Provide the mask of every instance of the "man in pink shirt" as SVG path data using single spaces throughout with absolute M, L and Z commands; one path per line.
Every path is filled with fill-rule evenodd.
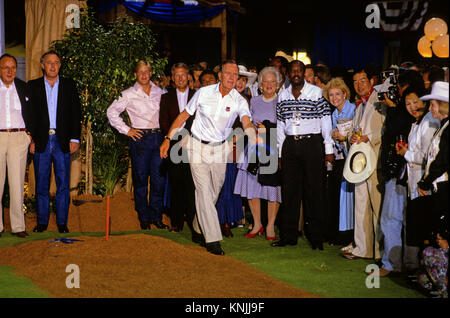
M 158 229 L 168 229 L 168 226 L 162 223 L 162 216 L 165 176 L 161 170 L 162 161 L 159 151 L 159 147 L 163 140 L 159 124 L 159 116 L 161 96 L 164 92 L 150 80 L 152 73 L 152 66 L 147 61 L 139 61 L 136 65 L 134 74 L 137 82 L 131 87 L 123 91 L 121 97 L 113 102 L 107 110 L 107 114 L 110 124 L 121 133 L 130 137 L 129 147 L 132 166 L 132 175 L 134 190 L 135 208 L 137 212 L 142 230 L 149 229 L 153 223 Z M 128 127 L 119 115 L 126 110 L 133 127 Z M 148 201 L 148 179 L 150 175 L 150 197 Z

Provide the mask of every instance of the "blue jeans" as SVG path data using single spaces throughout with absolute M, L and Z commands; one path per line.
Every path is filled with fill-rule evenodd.
M 384 250 L 382 260 L 383 268 L 392 271 L 401 271 L 402 265 L 402 230 L 406 207 L 406 187 L 395 183 L 398 181 L 394 178 L 385 183 L 385 193 L 380 222 L 381 224 L 381 229 L 384 235 Z
M 36 183 L 37 218 L 37 224 L 47 225 L 49 221 L 49 191 L 52 162 L 53 164 L 57 191 L 56 194 L 56 220 L 57 224 L 67 224 L 70 198 L 70 153 L 66 153 L 62 152 L 57 139 L 57 135 L 50 135 L 46 148 L 43 153 L 35 152 L 33 159 Z
M 159 148 L 163 140 L 163 135 L 160 133 L 154 133 L 146 132 L 141 138 L 135 141 L 131 140 L 129 144 L 132 167 L 132 175 L 134 191 L 135 209 L 141 222 L 154 222 L 161 221 L 163 205 L 164 193 L 166 174 L 161 171 L 162 160 L 160 157 L 160 152 Z M 150 175 L 150 191 L 149 200 L 147 199 L 148 195 L 148 179 Z

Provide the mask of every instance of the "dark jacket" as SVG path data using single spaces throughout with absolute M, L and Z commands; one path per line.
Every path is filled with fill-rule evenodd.
M 31 107 L 29 99 L 29 93 L 25 82 L 17 78 L 14 79 L 14 84 L 16 88 L 16 90 L 18 94 L 21 105 L 22 118 L 23 118 L 27 131 L 31 131 L 31 122 L 32 116 L 30 107 Z
M 176 89 L 170 89 L 169 91 L 161 96 L 159 118 L 160 128 L 163 134 L 167 135 L 171 125 L 179 114 L 180 114 L 178 101 L 177 96 Z M 184 128 L 190 131 L 194 117 L 195 116 L 190 116 L 187 121 Z M 195 91 L 188 88 L 188 102 L 192 97 L 195 93 Z
M 70 151 L 70 140 L 75 139 L 80 140 L 81 132 L 81 110 L 78 92 L 74 80 L 59 77 L 59 82 L 57 106 L 56 125 L 56 134 L 61 150 L 66 153 Z M 48 142 L 50 125 L 49 115 L 44 80 L 44 76 L 35 80 L 29 81 L 27 85 L 30 96 L 31 110 L 31 125 L 30 130 L 37 152 L 44 152 Z

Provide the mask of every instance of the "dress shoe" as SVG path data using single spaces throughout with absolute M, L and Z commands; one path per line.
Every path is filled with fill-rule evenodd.
M 223 255 L 225 254 L 221 247 L 220 242 L 217 241 L 215 242 L 206 243 L 206 247 L 207 251 L 215 255 Z
M 264 228 L 262 225 L 257 232 L 252 234 L 253 233 L 249 233 L 244 236 L 247 238 L 255 238 L 253 237 L 259 236 L 263 233 L 264 229 Z
M 47 230 L 47 225 L 42 224 L 38 224 L 33 230 L 33 232 L 42 232 Z
M 142 230 L 150 229 L 150 222 L 146 221 L 140 221 L 140 226 Z
M 272 247 L 283 247 L 289 245 L 293 246 L 297 245 L 297 242 L 293 241 L 281 240 L 277 241 L 276 241 L 271 244 Z
M 205 239 L 203 235 L 194 231 L 192 231 L 192 241 L 195 243 L 200 245 L 204 247 L 206 246 Z
M 314 242 L 316 243 L 312 243 L 312 249 L 315 250 L 323 250 L 323 243 L 321 242 Z
M 68 229 L 66 224 L 59 224 L 57 225 L 59 233 L 69 233 L 69 229 Z
M 353 260 L 360 259 L 360 257 L 355 255 L 351 253 L 343 253 L 342 256 L 347 259 L 349 260 Z
M 152 222 L 152 224 L 156 226 L 159 229 L 169 229 L 169 226 L 163 223 L 161 222 L 163 221 L 159 221 L 155 222 Z
M 230 227 L 228 223 L 223 224 L 219 225 L 221 226 L 221 231 L 223 236 L 228 238 L 232 238 L 233 237 L 233 233 L 231 231 Z
M 176 226 L 172 226 L 170 229 L 170 232 L 181 232 L 181 231 L 180 227 Z
M 29 234 L 27 232 L 23 231 L 22 232 L 10 233 L 13 235 L 21 238 L 25 238 L 29 237 Z
M 389 275 L 392 271 L 382 268 L 380 268 L 378 273 L 380 277 L 385 277 Z M 368 276 L 369 275 L 373 274 L 373 271 L 367 271 L 365 272 Z

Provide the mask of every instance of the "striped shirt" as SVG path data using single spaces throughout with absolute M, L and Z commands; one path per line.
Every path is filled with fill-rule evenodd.
M 290 86 L 279 94 L 277 106 L 277 136 L 279 155 L 281 157 L 282 146 L 285 139 L 286 135 L 322 134 L 324 140 L 325 150 L 325 154 L 333 154 L 333 140 L 331 136 L 332 127 L 330 106 L 322 94 L 322 90 L 316 86 L 305 82 L 299 97 L 295 99 L 292 93 L 292 86 Z

